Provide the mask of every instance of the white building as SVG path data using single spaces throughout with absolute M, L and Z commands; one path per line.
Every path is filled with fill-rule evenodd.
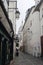
M 43 0 L 40 0 L 40 1 L 39 0 L 36 0 L 36 1 L 39 1 L 39 3 L 37 5 L 33 14 L 34 19 L 37 22 L 37 25 L 35 24 L 37 26 L 37 31 L 38 31 L 37 39 L 38 38 L 37 41 L 38 43 L 36 44 L 36 53 L 35 50 L 34 51 L 37 57 L 39 55 L 43 56 Z M 38 21 L 40 22 L 38 23 Z M 36 13 L 36 14 L 35 14 Z M 37 19 L 36 18 L 37 18 Z M 39 20 L 38 20 L 39 19 Z M 37 25 L 38 25 L 38 26 Z M 39 39 L 39 40 L 38 40 Z
M 41 32 L 41 37 L 40 35 L 41 41 L 41 56 L 43 56 L 43 0 L 41 0 L 40 5 L 39 3 L 40 7 L 39 5 L 40 15 L 40 20 Z
M 32 30 L 30 29 L 32 25 L 32 16 L 33 18 L 32 14 L 35 8 L 34 5 L 32 8 L 28 9 L 25 21 L 23 28 L 23 43 L 25 51 L 24 49 L 24 51 L 28 53 L 32 54 L 32 46 L 33 46 L 31 42 L 32 34 Z
M 34 13 L 33 11 L 32 17 L 33 15 L 32 20 L 32 27 L 31 28 L 33 36 L 32 34 L 32 40 L 31 40 L 33 44 L 33 55 L 37 57 L 37 56 L 41 55 L 41 46 L 40 42 L 41 44 L 40 37 L 41 30 L 40 27 L 40 22 L 39 11 L 35 11 Z
M 23 27 L 23 43 L 25 51 L 26 52 L 33 55 L 34 56 L 38 57 L 42 55 L 43 57 L 43 45 L 42 47 L 43 43 L 43 0 L 39 1 L 40 0 L 35 0 L 36 3 L 34 4 L 38 4 L 36 6 L 29 9 L 26 16 L 25 23 Z
M 20 14 L 17 8 L 17 0 L 9 0 L 9 17 L 11 20 L 13 25 L 14 33 L 14 37 L 16 34 L 16 19 L 19 18 L 19 14 Z M 13 51 L 13 56 L 15 56 L 15 53 L 16 45 L 14 40 Z

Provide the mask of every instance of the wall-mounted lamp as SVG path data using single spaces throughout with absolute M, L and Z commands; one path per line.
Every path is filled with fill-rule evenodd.
M 19 19 L 20 13 L 17 9 L 16 11 L 15 15 L 16 13 L 16 18 Z

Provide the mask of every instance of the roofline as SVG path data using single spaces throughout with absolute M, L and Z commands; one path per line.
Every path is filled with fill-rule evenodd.
M 30 13 L 29 14 L 30 16 L 31 10 L 36 6 L 32 6 L 29 10 L 30 10 Z M 26 20 L 23 26 L 22 30 L 23 30 L 27 20 Z M 29 16 L 26 18 L 28 19 Z
M 41 3 L 43 3 L 43 0 L 41 0 L 39 4 L 38 4 L 33 12 L 34 13 L 36 11 L 40 11 L 39 6 L 40 8 Z

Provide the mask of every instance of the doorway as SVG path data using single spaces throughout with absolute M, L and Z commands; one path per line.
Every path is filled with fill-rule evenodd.
M 41 57 L 43 57 L 43 36 L 41 36 Z

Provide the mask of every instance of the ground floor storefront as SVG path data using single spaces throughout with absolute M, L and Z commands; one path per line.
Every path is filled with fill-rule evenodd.
M 13 58 L 13 38 L 11 38 L 6 30 L 2 24 L 0 20 L 0 65 L 8 65 Z
M 13 47 L 12 46 L 13 44 L 9 42 L 6 38 L 2 37 L 4 36 L 0 34 L 0 65 L 6 65 L 10 63 L 10 62 L 13 58 L 13 48 L 12 50 Z

